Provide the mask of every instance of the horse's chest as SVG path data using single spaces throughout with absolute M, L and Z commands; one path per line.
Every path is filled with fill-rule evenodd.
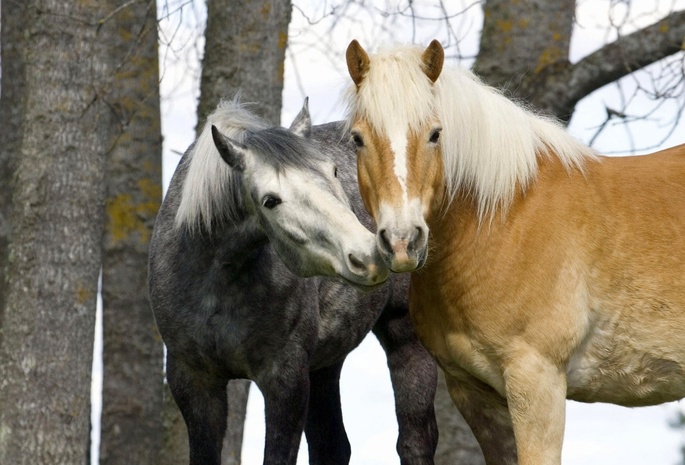
M 340 359 L 355 348 L 371 330 L 382 309 L 379 299 L 373 294 L 365 295 L 348 286 L 324 279 L 319 290 L 319 310 L 318 327 L 316 348 L 314 354 L 314 365 L 326 364 Z
M 412 321 L 418 337 L 429 352 L 445 372 L 457 378 L 464 371 L 494 388 L 500 393 L 504 394 L 504 381 L 491 347 L 483 340 L 473 324 L 454 302 L 441 296 L 434 286 L 413 283 L 410 293 L 410 309 Z

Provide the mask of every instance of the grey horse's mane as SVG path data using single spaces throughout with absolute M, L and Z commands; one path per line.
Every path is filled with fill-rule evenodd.
M 280 172 L 289 167 L 315 171 L 323 157 L 303 138 L 284 128 L 273 127 L 267 122 L 249 111 L 237 98 L 231 101 L 222 101 L 214 112 L 208 117 L 204 127 L 189 155 L 187 173 L 183 183 L 180 202 L 175 219 L 176 228 L 186 227 L 193 231 L 202 228 L 211 233 L 213 224 L 224 221 L 233 222 L 240 221 L 242 214 L 242 187 L 241 176 L 235 173 L 221 158 L 214 144 L 211 133 L 211 125 L 216 126 L 224 135 L 249 147 L 253 154 Z
M 176 214 L 175 223 L 177 228 L 186 227 L 192 230 L 198 230 L 202 227 L 211 232 L 213 220 L 235 220 L 240 217 L 239 203 L 228 199 L 241 198 L 240 185 L 236 180 L 237 176 L 221 158 L 212 140 L 211 125 L 216 126 L 224 135 L 244 144 L 249 131 L 265 129 L 270 126 L 267 122 L 249 111 L 237 98 L 230 100 L 221 101 L 214 112 L 209 115 L 202 131 L 189 155 L 187 173 L 183 183 L 180 203 Z

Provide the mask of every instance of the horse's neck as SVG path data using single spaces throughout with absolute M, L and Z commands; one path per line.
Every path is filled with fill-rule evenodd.
M 259 227 L 256 219 L 249 217 L 241 222 L 230 224 L 222 224 L 215 228 L 211 235 L 211 241 L 215 244 L 216 250 L 216 257 L 228 271 L 238 273 L 253 262 L 261 259 L 263 250 L 269 241 L 266 235 Z

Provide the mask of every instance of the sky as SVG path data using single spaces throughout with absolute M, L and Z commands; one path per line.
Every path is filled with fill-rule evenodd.
M 403 17 L 392 19 L 381 15 L 379 9 L 395 8 L 400 2 L 366 2 L 373 8 L 363 9 L 357 5 L 341 11 L 345 19 L 332 28 L 332 18 L 326 14 L 336 2 L 295 1 L 287 55 L 282 117 L 282 124 L 287 127 L 301 107 L 304 96 L 310 96 L 310 109 L 315 124 L 341 119 L 345 110 L 340 104 L 340 95 L 349 82 L 344 65 L 343 53 L 351 38 L 357 38 L 368 51 L 381 42 L 396 41 L 426 44 L 435 37 L 446 45 L 450 61 L 468 67 L 476 53 L 482 18 L 480 7 L 470 0 L 451 1 L 448 13 L 466 12 L 452 19 L 450 31 L 441 21 L 427 21 L 416 24 Z M 630 409 L 602 404 L 582 404 L 568 401 L 563 465 L 675 465 L 680 459 L 680 446 L 685 440 L 684 434 L 669 427 L 669 422 L 682 407 L 679 402 L 654 407 Z M 194 137 L 199 64 L 203 43 L 195 41 L 197 25 L 204 21 L 203 1 L 184 6 L 181 16 L 174 0 L 158 0 L 159 16 L 170 16 L 161 23 L 163 45 L 161 49 L 163 110 L 162 128 L 164 137 L 164 176 L 166 185 L 180 157 Z M 342 373 L 341 385 L 344 419 L 352 447 L 352 465 L 397 465 L 399 460 L 395 451 L 397 425 L 394 415 L 393 397 L 383 351 L 371 335 L 348 358 Z M 639 154 L 654 151 L 657 143 L 663 148 L 685 142 L 685 125 L 681 124 L 669 135 L 668 121 L 675 116 L 682 102 L 664 105 L 644 124 L 635 126 L 629 134 L 623 126 L 611 124 L 592 144 L 600 153 Z M 634 96 L 635 83 L 648 81 L 648 77 L 622 79 L 621 87 L 607 86 L 579 103 L 569 128 L 574 135 L 589 143 L 604 120 L 606 106 L 621 110 L 623 101 L 632 100 L 631 115 L 651 107 L 649 101 Z M 609 0 L 581 0 L 572 45 L 572 62 L 587 55 L 615 36 L 615 31 L 607 31 L 608 18 L 619 24 L 626 18 L 626 2 L 618 2 L 608 15 Z M 250 393 L 243 451 L 243 464 L 261 464 L 263 455 L 263 399 L 254 385 Z M 620 32 L 624 33 L 653 22 L 672 6 L 670 1 L 632 1 L 632 14 Z M 426 16 L 439 14 L 429 2 L 414 0 L 415 8 L 423 8 Z M 297 464 L 307 464 L 305 440 Z M 675 9 L 685 8 L 684 1 L 676 0 Z

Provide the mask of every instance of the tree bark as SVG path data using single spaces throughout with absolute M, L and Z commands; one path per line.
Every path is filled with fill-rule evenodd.
M 685 33 L 685 11 L 674 12 L 655 24 L 634 32 L 604 46 L 596 52 L 573 64 L 569 60 L 570 39 L 574 24 L 575 0 L 524 0 L 517 2 L 505 0 L 486 0 L 484 8 L 484 22 L 479 54 L 473 69 L 489 84 L 503 89 L 515 97 L 527 101 L 535 107 L 568 123 L 578 101 L 603 86 L 646 66 L 682 50 Z
M 291 0 L 252 0 L 241 2 L 226 0 L 207 0 L 208 17 L 205 35 L 205 50 L 202 69 L 200 101 L 198 107 L 198 127 L 200 131 L 207 116 L 222 98 L 232 98 L 240 90 L 243 102 L 255 103 L 251 110 L 274 124 L 279 124 L 282 98 L 285 53 L 288 37 L 288 27 L 291 17 Z
M 88 462 L 88 451 L 93 335 L 103 220 L 105 159 L 113 143 L 115 117 L 106 102 L 109 76 L 114 72 L 111 47 L 100 33 L 100 20 L 109 13 L 100 1 L 31 0 L 24 2 L 27 20 L 21 25 L 26 42 L 22 45 L 26 78 L 21 138 L 16 154 L 16 173 L 12 199 L 12 233 L 10 237 L 7 290 L 0 350 L 0 464 L 75 464 Z
M 0 327 L 2 326 L 6 278 L 7 255 L 7 248 L 11 230 L 11 202 L 17 150 L 22 139 L 21 126 L 24 92 L 23 58 L 21 48 L 23 41 L 23 26 L 25 22 L 25 5 L 21 2 L 4 1 L 0 3 L 1 34 L 0 39 L 0 61 L 2 65 L 2 74 L 0 96 L 0 161 Z
M 103 379 L 100 463 L 104 465 L 158 464 L 162 441 L 163 346 L 155 325 L 148 298 L 147 285 L 148 246 L 162 194 L 161 167 L 162 142 L 161 138 L 157 25 L 155 1 L 140 0 L 125 4 L 112 15 L 108 29 L 111 44 L 115 47 L 119 63 L 113 77 L 113 95 L 108 100 L 120 116 L 120 132 L 107 164 L 106 228 L 103 240 L 102 290 L 103 312 Z M 108 0 L 113 13 L 119 2 Z
M 212 112 L 221 99 L 231 99 L 240 90 L 242 102 L 254 103 L 252 110 L 275 125 L 279 124 L 283 89 L 285 51 L 288 37 L 287 33 L 291 15 L 291 2 L 287 0 L 250 0 L 246 2 L 236 2 L 229 0 L 207 0 L 207 25 L 205 33 L 205 45 L 201 81 L 201 93 L 197 111 L 197 132 L 201 131 L 207 116 Z M 240 465 L 241 455 L 244 421 L 250 381 L 234 380 L 228 384 L 228 425 L 222 453 L 222 464 L 227 465 Z M 165 423 L 170 429 L 165 429 L 165 455 L 174 465 L 179 463 L 175 457 L 187 457 L 187 433 L 184 428 L 177 409 L 167 401 L 165 408 Z
M 547 89 L 557 80 L 562 80 L 567 74 L 569 66 L 569 49 L 575 14 L 575 0 L 524 0 L 517 2 L 506 0 L 486 0 L 484 7 L 484 21 L 480 44 L 480 50 L 473 70 L 478 74 L 490 85 L 504 89 L 508 93 L 533 104 L 542 110 L 557 115 L 567 121 L 571 116 L 572 108 L 566 113 L 556 108 L 554 103 L 542 97 Z
M 444 373 L 439 368 L 438 373 L 438 387 L 435 400 L 435 409 L 438 419 L 439 439 L 435 459 L 435 465 L 485 465 L 482 452 L 471 430 L 450 398 L 445 382 Z

